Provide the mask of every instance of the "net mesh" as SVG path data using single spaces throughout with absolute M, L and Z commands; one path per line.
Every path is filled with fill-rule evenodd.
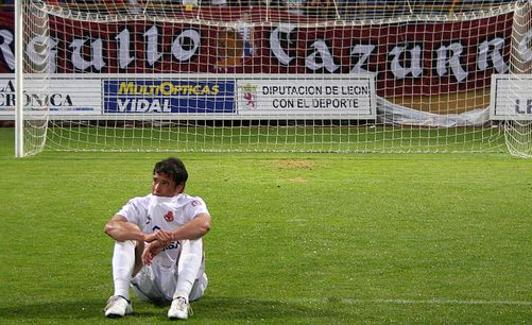
M 159 151 L 290 151 L 313 152 L 481 152 L 530 151 L 530 122 L 490 119 L 491 79 L 493 74 L 525 74 L 530 72 L 530 58 L 519 54 L 520 49 L 529 51 L 530 4 L 526 1 L 267 1 L 46 1 L 24 1 L 28 23 L 24 29 L 26 45 L 42 35 L 39 58 L 47 60 L 39 70 L 26 49 L 27 78 L 45 80 L 48 101 L 46 118 L 29 128 L 39 130 L 25 136 L 38 152 L 46 136 L 46 150 Z M 45 72 L 44 77 L 35 77 L 35 72 Z

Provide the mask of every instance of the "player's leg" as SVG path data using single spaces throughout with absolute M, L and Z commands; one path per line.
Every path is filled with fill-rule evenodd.
M 113 296 L 110 297 L 105 308 L 105 317 L 120 317 L 133 312 L 132 306 L 129 297 L 129 287 L 132 275 L 138 271 L 142 265 L 140 257 L 144 246 L 143 242 L 136 242 L 128 240 L 130 241 L 119 242 L 115 242 L 112 261 L 114 292 Z
M 135 262 L 132 274 L 133 278 L 141 269 L 143 265 L 142 260 L 142 255 L 145 246 L 143 241 L 138 241 L 134 243 L 136 244 L 135 248 Z
M 203 273 L 201 277 L 195 281 L 189 296 L 189 301 L 192 302 L 197 300 L 201 298 L 204 294 L 208 284 L 208 279 L 206 273 Z
M 167 282 L 175 289 L 175 281 L 166 282 L 162 279 L 169 278 L 168 274 L 165 278 L 165 273 L 161 271 L 160 267 L 157 263 L 153 263 L 150 265 L 144 265 L 131 281 L 131 285 L 140 299 L 144 301 L 149 301 L 158 304 L 163 304 L 168 302 L 171 298 L 166 294 L 160 291 L 162 289 L 167 289 Z
M 181 253 L 178 261 L 177 270 L 178 271 L 176 289 L 173 296 L 173 300 L 170 308 L 168 312 L 168 317 L 171 319 L 187 319 L 189 315 L 190 309 L 189 300 L 197 300 L 203 293 L 206 287 L 206 281 L 202 281 L 203 287 L 196 287 L 194 291 L 194 296 L 190 297 L 196 282 L 196 279 L 202 268 L 203 258 L 203 246 L 202 239 L 196 240 L 186 240 L 181 242 Z
M 143 265 L 141 261 L 141 257 L 144 247 L 137 246 L 136 254 L 138 263 L 135 264 L 131 286 L 135 291 L 139 298 L 144 301 L 149 301 L 158 304 L 164 304 L 171 300 L 176 284 L 176 277 L 173 268 L 166 268 L 162 266 L 155 259 L 151 265 Z

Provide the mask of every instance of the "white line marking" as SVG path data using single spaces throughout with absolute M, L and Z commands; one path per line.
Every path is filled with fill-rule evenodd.
M 314 299 L 297 298 L 293 299 L 285 299 L 288 301 L 307 303 L 340 303 L 352 305 L 359 304 L 366 304 L 370 303 L 375 304 L 387 304 L 410 305 L 422 304 L 445 305 L 503 305 L 526 306 L 532 306 L 532 301 L 497 300 L 468 300 L 446 299 L 439 298 L 415 300 L 405 299 L 363 299 L 341 298 L 332 298 Z

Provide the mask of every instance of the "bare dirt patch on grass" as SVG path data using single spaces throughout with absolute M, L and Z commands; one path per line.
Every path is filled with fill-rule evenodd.
M 277 168 L 282 169 L 288 169 L 293 170 L 297 169 L 308 170 L 312 170 L 315 166 L 315 165 L 314 161 L 310 160 L 300 160 L 287 159 L 283 160 L 278 160 L 274 162 L 274 164 Z

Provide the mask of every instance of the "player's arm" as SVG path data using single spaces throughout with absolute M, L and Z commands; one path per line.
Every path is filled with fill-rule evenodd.
M 172 240 L 193 240 L 198 239 L 204 236 L 210 230 L 211 226 L 211 216 L 207 213 L 200 213 L 190 221 L 184 225 L 171 232 Z
M 207 213 L 200 213 L 191 220 L 182 226 L 172 231 L 164 231 L 160 230 L 152 234 L 146 236 L 146 241 L 152 241 L 157 240 L 163 243 L 167 243 L 171 241 L 186 240 L 194 240 L 202 237 L 210 230 L 211 226 L 211 216 Z
M 169 231 L 159 230 L 151 234 L 145 236 L 145 241 L 151 242 L 145 249 L 142 255 L 142 260 L 144 264 L 149 265 L 157 254 L 172 241 L 187 240 L 193 241 L 202 237 L 210 230 L 211 224 L 211 216 L 207 213 L 199 213 L 196 217 L 181 227 L 180 227 L 173 231 Z
M 124 241 L 129 240 L 144 241 L 146 236 L 140 229 L 137 225 L 128 221 L 124 216 L 117 214 L 111 218 L 109 222 L 105 225 L 104 232 L 112 238 L 117 241 Z

